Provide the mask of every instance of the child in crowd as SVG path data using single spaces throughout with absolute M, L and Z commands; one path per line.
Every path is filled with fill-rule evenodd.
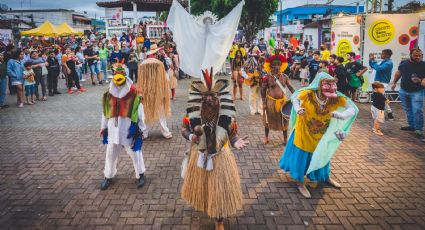
M 348 73 L 343 65 L 344 59 L 343 57 L 337 57 L 334 62 L 335 66 L 334 75 L 334 77 L 337 81 L 337 90 L 342 93 L 346 95 L 348 95 Z
M 35 91 L 35 75 L 32 69 L 32 67 L 31 62 L 26 62 L 24 65 L 25 69 L 23 73 L 25 93 L 26 99 L 26 104 L 31 105 L 35 104 L 36 103 L 34 99 Z M 31 97 L 31 101 L 30 102 L 29 97 Z
M 334 77 L 335 75 L 336 64 L 335 63 L 337 56 L 335 54 L 331 54 L 333 55 L 330 55 L 329 60 L 328 70 L 330 75 Z
M 328 66 L 329 64 L 327 60 L 321 60 L 319 65 L 320 69 L 319 69 L 318 73 L 324 72 L 329 74 Z
M 372 117 L 374 121 L 373 132 L 377 135 L 382 136 L 384 135 L 381 130 L 380 125 L 382 123 L 384 123 L 385 117 L 385 105 L 389 103 L 389 101 L 384 95 L 384 90 L 385 92 L 384 85 L 380 82 L 376 81 L 372 83 L 373 92 L 374 91 L 371 97 L 373 103 L 371 107 L 371 111 Z
M 303 87 L 306 86 L 309 78 L 309 64 L 307 60 L 305 59 L 304 58 L 301 62 L 300 69 L 300 74 L 301 84 Z

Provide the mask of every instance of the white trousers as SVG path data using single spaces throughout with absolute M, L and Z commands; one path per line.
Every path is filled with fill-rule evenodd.
M 160 118 L 159 124 L 161 133 L 164 137 L 168 137 L 172 136 L 172 134 L 167 126 L 167 122 L 166 118 Z M 143 137 L 146 138 L 147 138 L 150 130 L 152 129 L 153 125 L 146 125 L 146 129 L 144 130 L 143 131 Z
M 107 145 L 106 156 L 104 174 L 105 178 L 112 178 L 116 175 L 117 171 L 117 167 L 118 157 L 123 147 L 127 153 L 131 158 L 133 162 L 133 165 L 135 170 L 136 178 L 139 179 L 139 174 L 143 174 L 144 173 L 146 169 L 145 168 L 142 151 L 140 151 L 134 152 L 131 148 L 130 146 L 125 146 L 117 144 L 109 144 Z
M 257 113 L 257 112 L 261 114 L 263 113 L 262 104 L 262 99 L 260 93 L 260 87 L 258 86 L 254 86 L 250 88 L 249 103 L 250 110 L 251 114 Z

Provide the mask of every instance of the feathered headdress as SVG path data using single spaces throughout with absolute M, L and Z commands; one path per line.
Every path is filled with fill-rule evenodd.
M 282 73 L 285 71 L 288 66 L 288 62 L 285 56 L 279 54 L 277 55 L 273 55 L 267 59 L 264 65 L 264 69 L 267 73 L 271 73 L 271 67 L 275 65 L 280 65 L 280 69 L 279 72 Z
M 193 81 L 189 89 L 189 99 L 188 104 L 187 113 L 190 119 L 200 119 L 200 114 L 202 103 L 202 96 L 206 94 L 216 93 L 220 103 L 220 115 L 225 115 L 231 117 L 235 117 L 236 113 L 235 106 L 233 102 L 232 96 L 230 93 L 230 85 L 227 79 L 222 79 L 214 80 L 213 70 L 211 67 L 210 73 L 207 68 L 203 73 L 203 81 Z
M 112 67 L 113 75 L 120 74 L 124 76 L 126 76 L 126 71 L 127 67 L 124 63 L 125 59 L 123 59 L 120 61 L 119 62 L 117 58 L 117 62 L 112 65 Z

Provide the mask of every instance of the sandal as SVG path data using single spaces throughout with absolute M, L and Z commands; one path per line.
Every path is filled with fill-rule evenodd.
M 41 101 L 47 101 L 47 97 L 45 96 L 44 95 L 41 99 Z

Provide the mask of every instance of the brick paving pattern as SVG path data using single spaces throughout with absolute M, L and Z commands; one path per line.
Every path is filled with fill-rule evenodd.
M 40 102 L 35 106 L 25 106 L 22 110 L 14 107 L 0 111 L 0 229 L 214 229 L 214 222 L 202 213 L 194 211 L 180 196 L 182 181 L 180 177 L 180 166 L 183 155 L 189 144 L 180 134 L 181 119 L 184 114 L 187 97 L 186 91 L 189 81 L 180 81 L 176 101 L 172 102 L 173 116 L 168 123 L 174 135 L 171 140 L 163 140 L 158 129 L 153 131 L 143 147 L 145 161 L 147 182 L 144 188 L 136 189 L 133 167 L 130 159 L 123 151 L 118 166 L 118 174 L 110 188 L 103 192 L 99 188 L 103 173 L 105 149 L 98 134 L 99 130 L 101 109 L 100 98 L 106 86 L 87 87 L 89 92 L 70 95 L 64 94 L 49 98 L 47 102 Z M 371 130 L 371 120 L 367 104 L 359 105 L 361 112 L 349 136 L 332 160 L 332 176 L 343 185 L 341 190 L 322 186 L 312 192 L 312 199 L 305 199 L 298 193 L 295 185 L 277 166 L 283 150 L 281 133 L 271 132 L 271 143 L 265 147 L 261 142 L 263 129 L 260 116 L 249 116 L 247 96 L 244 101 L 236 101 L 241 134 L 250 136 L 250 145 L 241 151 L 234 151 L 240 171 L 244 200 L 243 208 L 236 217 L 226 220 L 225 225 L 230 229 L 425 229 L 425 146 L 408 133 L 399 131 L 399 127 L 405 123 L 404 115 L 399 104 L 393 104 L 396 120 L 385 124 L 383 130 L 385 137 L 374 136 Z M 16 97 L 8 97 L 9 104 L 13 104 Z

